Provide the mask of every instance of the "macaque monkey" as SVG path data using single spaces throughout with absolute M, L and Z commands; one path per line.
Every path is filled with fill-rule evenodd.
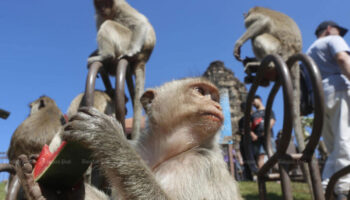
M 115 109 L 114 102 L 108 94 L 104 92 L 99 90 L 95 90 L 94 93 L 94 103 L 93 107 L 94 107 L 101 112 L 111 116 L 115 116 Z M 67 114 L 68 118 L 69 118 L 76 114 L 81 106 L 84 93 L 81 93 L 75 97 L 72 101 L 67 111 Z
M 56 104 L 54 100 L 47 96 L 43 96 L 28 105 L 31 107 L 30 114 L 27 119 L 25 119 L 15 131 L 11 139 L 10 146 L 7 152 L 8 158 L 11 162 L 17 159 L 19 155 L 24 154 L 28 156 L 32 154 L 37 154 L 41 151 L 44 144 L 49 144 L 52 139 L 56 133 L 58 133 L 65 121 L 62 113 Z
M 115 116 L 115 108 L 113 100 L 112 100 L 108 94 L 104 92 L 99 90 L 95 90 L 94 93 L 94 103 L 93 107 L 94 107 L 99 111 L 106 114 L 111 116 Z M 75 97 L 71 102 L 69 107 L 67 111 L 67 115 L 68 119 L 69 119 L 78 112 L 78 110 L 81 106 L 84 94 L 85 93 L 81 93 Z M 58 147 L 62 141 L 59 131 L 53 138 L 50 143 L 49 148 L 51 152 L 55 151 Z
M 234 55 L 237 60 L 242 61 L 240 53 L 241 46 L 248 40 L 251 39 L 253 51 L 255 55 L 258 60 L 262 60 L 266 56 L 270 54 L 279 54 L 285 61 L 292 55 L 301 51 L 302 49 L 302 40 L 301 33 L 296 23 L 288 16 L 280 12 L 275 11 L 267 8 L 259 7 L 255 7 L 250 9 L 248 13 L 244 15 L 245 26 L 247 30 L 240 38 L 236 41 L 234 49 Z
M 145 132 L 141 134 L 137 140 L 130 143 L 124 136 L 121 124 L 112 117 L 106 115 L 93 108 L 82 108 L 78 114 L 73 116 L 60 135 L 65 141 L 78 142 L 92 150 L 92 159 L 100 164 L 102 171 L 108 179 L 110 184 L 117 192 L 119 198 L 139 200 L 144 199 L 205 199 L 240 200 L 241 197 L 236 183 L 229 173 L 220 148 L 217 134 L 221 127 L 224 119 L 219 101 L 219 93 L 217 88 L 210 82 L 202 78 L 189 78 L 170 82 L 158 88 L 148 90 L 143 94 L 141 101 L 148 117 L 148 124 Z M 30 180 L 30 170 L 26 169 L 25 164 L 29 161 L 18 164 L 18 168 L 29 175 L 24 177 L 22 183 L 27 184 Z M 85 198 L 89 197 L 90 189 L 85 188 Z M 34 191 L 34 187 L 26 187 L 26 191 Z M 34 199 L 39 199 L 44 196 L 36 195 L 40 197 Z
M 132 7 L 124 0 L 94 0 L 94 4 L 96 12 L 96 22 L 98 31 L 97 35 L 98 49 L 97 55 L 91 56 L 88 60 L 89 65 L 94 62 L 98 61 L 108 63 L 106 68 L 110 75 L 115 75 L 115 65 L 121 58 L 125 58 L 128 60 L 131 73 L 127 73 L 128 85 L 132 80 L 132 74 L 135 74 L 135 91 L 129 91 L 130 93 L 134 93 L 133 105 L 134 117 L 133 130 L 132 134 L 134 138 L 140 131 L 140 124 L 142 112 L 142 106 L 139 100 L 144 90 L 145 74 L 145 64 L 148 60 L 153 50 L 156 40 L 156 38 L 154 30 L 147 18 Z
M 47 96 L 43 96 L 29 104 L 30 110 L 30 114 L 17 128 L 13 134 L 11 139 L 10 146 L 7 152 L 8 158 L 11 164 L 14 164 L 17 159 L 19 155 L 24 154 L 28 156 L 35 154 L 39 154 L 45 144 L 49 144 L 55 134 L 59 132 L 65 122 L 65 120 L 62 113 L 56 104 L 54 100 Z M 19 187 L 18 183 L 16 184 L 18 180 L 16 176 L 14 177 L 11 175 L 9 179 L 9 189 L 15 189 L 12 185 L 18 185 L 14 187 Z

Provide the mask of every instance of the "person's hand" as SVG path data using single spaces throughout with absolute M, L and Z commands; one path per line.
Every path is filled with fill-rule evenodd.
M 258 136 L 252 131 L 250 133 L 252 141 L 257 141 L 258 140 Z

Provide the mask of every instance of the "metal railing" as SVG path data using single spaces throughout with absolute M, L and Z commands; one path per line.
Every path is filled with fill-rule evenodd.
M 8 162 L 9 162 L 7 157 L 6 152 L 0 152 L 0 165 L 3 164 L 8 164 Z M 1 172 L 0 173 L 0 182 L 7 181 L 9 176 L 9 173 L 5 171 Z
M 270 64 L 273 63 L 277 74 L 275 83 L 269 95 L 266 107 L 265 116 L 265 122 L 270 120 L 273 101 L 280 87 L 282 86 L 284 103 L 284 112 L 282 136 L 278 141 L 277 149 L 275 153 L 271 151 L 270 130 L 270 123 L 265 123 L 265 141 L 268 147 L 267 150 L 269 157 L 268 161 L 257 171 L 258 184 L 259 190 L 259 198 L 262 200 L 266 199 L 266 182 L 271 179 L 268 172 L 276 165 L 278 165 L 281 183 L 283 198 L 287 200 L 292 200 L 291 180 L 289 174 L 290 164 L 305 162 L 308 164 L 310 170 L 313 193 L 316 200 L 325 200 L 322 189 L 320 173 L 317 162 L 313 155 L 320 138 L 323 121 L 324 105 L 323 92 L 320 73 L 317 67 L 311 58 L 303 54 L 296 54 L 285 63 L 279 55 L 270 55 L 265 57 L 262 61 L 258 69 L 256 78 L 255 78 L 248 94 L 245 115 L 244 127 L 245 129 L 244 146 L 247 157 L 251 154 L 251 150 L 250 146 L 251 140 L 248 136 L 250 131 L 250 124 L 249 122 L 251 114 L 252 101 L 259 86 L 267 72 Z M 304 151 L 300 154 L 289 154 L 286 152 L 291 139 L 293 127 L 293 122 L 295 118 L 293 110 L 295 106 L 300 106 L 294 104 L 293 87 L 290 71 L 295 62 L 302 62 L 306 67 L 310 76 L 314 93 L 315 109 L 314 122 L 310 139 Z M 257 169 L 255 163 L 250 163 L 249 167 L 254 171 Z

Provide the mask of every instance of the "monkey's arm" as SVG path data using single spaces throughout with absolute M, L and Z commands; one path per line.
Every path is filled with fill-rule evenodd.
M 120 195 L 124 196 L 125 199 L 145 200 L 154 199 L 169 199 L 162 189 L 157 183 L 151 172 L 146 165 L 124 137 L 123 130 L 120 124 L 115 119 L 97 111 L 95 108 L 82 108 L 78 114 L 72 117 L 71 121 L 65 126 L 65 130 L 62 136 L 63 140 L 79 142 L 88 148 L 92 150 L 92 158 L 100 163 L 101 168 L 104 173 L 113 187 L 115 187 Z
M 243 44 L 248 40 L 262 33 L 264 29 L 268 26 L 269 20 L 266 18 L 262 19 L 256 20 L 251 24 L 249 25 L 246 31 L 236 42 L 234 48 L 234 55 L 237 60 L 242 61 L 240 53 L 240 49 Z
M 34 178 L 32 174 L 32 166 L 27 156 L 23 155 L 21 155 L 16 162 L 16 171 L 26 195 L 27 200 L 44 200 L 46 199 L 42 194 L 41 188 L 40 188 L 39 184 L 34 181 Z
M 127 56 L 131 56 L 130 57 L 141 51 L 141 49 L 143 46 L 143 45 L 145 42 L 148 30 L 149 30 L 148 24 L 145 22 L 142 21 L 138 23 L 133 30 L 133 31 L 130 42 L 127 52 Z

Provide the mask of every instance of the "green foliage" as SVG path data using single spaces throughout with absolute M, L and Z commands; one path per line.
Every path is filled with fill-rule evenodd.
M 5 190 L 6 182 L 4 181 L 5 182 L 0 182 L 0 199 L 5 199 Z
M 239 182 L 239 185 L 240 191 L 243 197 L 243 199 L 248 200 L 254 200 L 259 199 L 258 196 L 259 195 L 258 190 L 258 186 L 256 182 Z M 310 200 L 311 198 L 310 192 L 309 192 L 307 184 L 303 183 L 292 183 L 292 187 L 293 197 L 294 200 Z M 281 200 L 283 199 L 281 189 L 281 184 L 276 182 L 267 182 L 266 186 L 267 190 L 267 199 L 272 200 Z
M 302 117 L 301 120 L 302 129 L 304 134 L 304 138 L 305 138 L 309 137 L 311 133 L 310 134 L 313 124 L 313 122 L 314 118 L 312 117 Z

